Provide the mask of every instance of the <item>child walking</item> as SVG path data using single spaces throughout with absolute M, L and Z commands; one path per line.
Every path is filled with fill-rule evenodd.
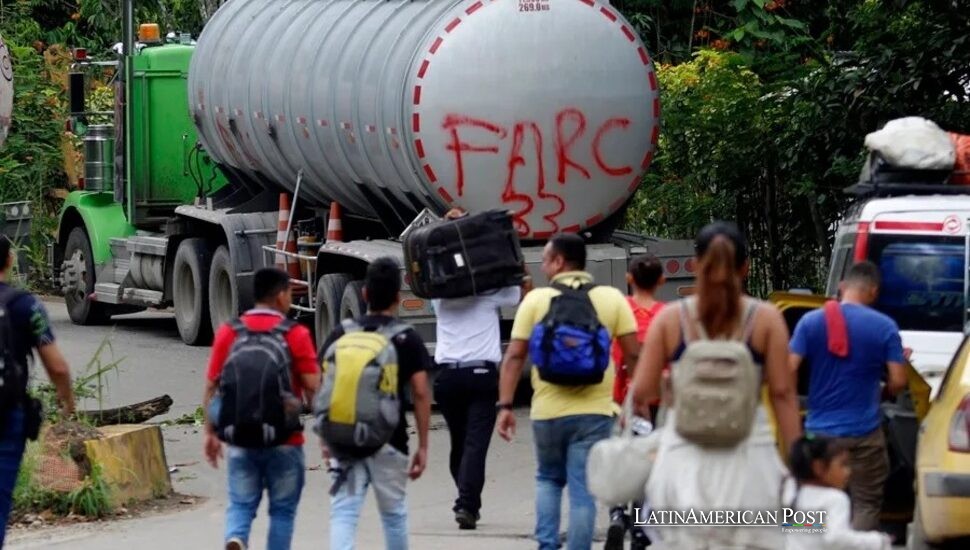
M 664 303 L 656 299 L 655 292 L 665 281 L 662 264 L 654 255 L 645 254 L 633 258 L 629 264 L 626 280 L 633 293 L 627 298 L 637 322 L 637 341 L 642 344 L 650 324 L 663 307 Z M 628 506 L 617 506 L 610 510 L 610 525 L 608 529 L 605 550 L 623 550 L 625 533 L 630 532 L 632 550 L 641 550 L 649 546 L 651 542 L 642 528 L 633 525 L 633 518 Z M 613 351 L 616 370 L 613 393 L 615 403 L 622 407 L 632 378 L 632 373 L 628 371 L 622 360 L 622 352 L 615 342 Z M 636 419 L 634 425 L 634 434 L 646 436 L 654 428 L 650 422 L 642 419 Z M 651 404 L 651 413 L 655 420 L 658 403 Z M 632 508 L 642 508 L 642 502 L 634 502 Z
M 850 473 L 848 449 L 840 446 L 834 439 L 807 435 L 796 441 L 792 448 L 789 464 L 797 483 L 794 498 L 786 498 L 793 510 L 810 511 L 826 511 L 827 515 L 824 524 L 825 533 L 791 533 L 788 537 L 788 549 L 795 550 L 891 550 L 891 541 L 887 534 L 870 531 L 856 531 L 852 529 L 850 519 L 851 506 L 849 498 L 845 491 Z

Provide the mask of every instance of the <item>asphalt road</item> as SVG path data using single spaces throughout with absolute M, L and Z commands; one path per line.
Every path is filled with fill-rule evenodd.
M 429 467 L 424 477 L 409 487 L 411 548 L 435 550 L 460 547 L 464 550 L 535 548 L 530 538 L 534 519 L 534 463 L 527 414 L 522 410 L 519 438 L 511 445 L 495 436 L 489 460 L 490 473 L 483 497 L 482 521 L 477 532 L 459 532 L 450 512 L 454 491 L 447 464 L 448 434 L 440 415 L 432 419 Z M 74 375 L 79 376 L 106 336 L 112 348 L 101 353 L 103 364 L 121 358 L 120 367 L 105 378 L 106 386 L 101 404 L 105 407 L 126 405 L 168 393 L 174 401 L 171 412 L 158 420 L 170 420 L 195 411 L 201 401 L 208 347 L 188 347 L 180 341 L 172 314 L 153 312 L 117 317 L 113 327 L 82 327 L 71 324 L 62 303 L 46 302 L 57 339 L 69 361 Z M 188 510 L 139 518 L 38 530 L 15 530 L 8 535 L 8 548 L 61 548 L 101 550 L 116 548 L 147 550 L 221 548 L 225 491 L 225 469 L 214 470 L 203 462 L 199 429 L 187 425 L 163 428 L 169 466 L 179 465 L 171 477 L 177 492 L 203 497 L 200 504 Z M 328 479 L 315 443 L 307 443 L 307 481 L 297 521 L 294 549 L 327 548 Z M 359 526 L 358 549 L 381 548 L 383 539 L 375 501 L 370 497 Z M 252 548 L 264 548 L 267 524 L 264 505 L 253 529 Z M 97 401 L 80 404 L 84 408 L 97 408 Z M 311 433 L 307 441 L 316 441 Z
M 447 466 L 448 434 L 440 415 L 433 416 L 429 467 L 423 478 L 409 485 L 411 547 L 420 550 L 512 550 L 536 548 L 530 537 L 534 526 L 534 463 L 531 433 L 526 410 L 518 413 L 520 420 L 518 437 L 511 445 L 494 436 L 489 459 L 489 472 L 483 497 L 482 520 L 477 531 L 459 532 L 450 512 L 455 493 Z M 57 338 L 72 367 L 73 374 L 78 377 L 106 337 L 111 347 L 101 353 L 102 364 L 121 359 L 118 370 L 106 375 L 101 407 L 121 406 L 167 394 L 175 400 L 171 412 L 157 420 L 170 420 L 195 411 L 201 400 L 208 347 L 188 347 L 180 341 L 172 314 L 153 312 L 115 318 L 114 327 L 82 327 L 71 324 L 62 303 L 46 302 Z M 197 504 L 142 517 L 35 530 L 14 529 L 7 536 L 7 548 L 28 549 L 42 548 L 87 550 L 126 549 L 151 550 L 221 548 L 225 503 L 225 469 L 215 470 L 203 462 L 199 429 L 191 426 L 163 427 L 168 464 L 178 468 L 171 476 L 176 492 L 199 497 Z M 294 546 L 295 550 L 328 548 L 328 479 L 315 443 L 307 443 L 307 482 L 298 516 Z M 376 504 L 370 495 L 359 525 L 358 548 L 365 550 L 384 547 Z M 264 548 L 267 525 L 264 502 L 254 526 L 251 548 Z M 599 516 L 599 540 L 603 539 L 607 513 L 603 509 Z M 99 407 L 97 400 L 80 404 L 85 408 Z M 308 442 L 315 442 L 315 436 L 308 434 Z M 564 501 L 563 519 L 568 516 Z

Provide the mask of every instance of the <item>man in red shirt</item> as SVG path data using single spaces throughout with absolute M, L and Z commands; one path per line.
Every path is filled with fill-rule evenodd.
M 290 548 L 296 511 L 304 483 L 304 456 L 302 447 L 304 440 L 302 430 L 295 430 L 282 445 L 259 447 L 228 446 L 228 488 L 230 505 L 227 510 L 225 537 L 227 550 L 244 550 L 247 546 L 252 521 L 255 516 L 264 490 L 268 492 L 270 521 L 267 548 L 286 550 Z M 251 334 L 272 331 L 285 320 L 292 301 L 289 276 L 281 270 L 268 268 L 257 271 L 254 277 L 255 308 L 242 315 L 240 321 Z M 222 445 L 214 424 L 219 418 L 220 396 L 216 397 L 225 366 L 239 334 L 230 323 L 217 330 L 208 368 L 203 408 L 206 412 L 204 451 L 207 459 L 213 467 L 218 467 L 218 460 L 223 456 Z M 289 354 L 291 394 L 297 400 L 310 402 L 320 385 L 321 377 L 314 346 L 308 328 L 294 322 L 284 335 L 285 347 Z
M 642 344 L 652 321 L 665 305 L 655 297 L 657 289 L 666 282 L 660 260 L 651 254 L 644 254 L 633 258 L 629 264 L 626 280 L 632 291 L 631 295 L 627 298 L 637 322 L 637 342 Z M 629 530 L 631 537 L 631 550 L 640 550 L 650 545 L 650 541 L 643 529 L 634 525 L 628 510 L 628 505 L 613 507 L 610 512 L 611 521 L 608 529 L 605 550 L 623 550 L 625 534 Z M 622 351 L 618 342 L 614 342 L 613 351 L 616 374 L 614 385 L 614 400 L 620 407 L 624 404 L 632 378 L 632 374 L 622 360 Z M 651 404 L 652 415 L 655 419 L 659 402 Z M 635 435 L 647 435 L 644 433 L 637 433 L 637 426 L 643 429 L 643 424 L 634 423 Z M 631 506 L 635 509 L 642 507 L 642 502 L 634 502 Z

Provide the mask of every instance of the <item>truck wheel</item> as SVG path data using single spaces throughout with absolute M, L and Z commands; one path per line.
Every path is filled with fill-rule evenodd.
M 367 306 L 363 298 L 362 290 L 364 285 L 363 281 L 352 281 L 346 287 L 341 301 L 340 314 L 340 319 L 356 318 L 365 314 L 367 310 Z
M 213 333 L 223 324 L 230 321 L 239 314 L 237 283 L 229 251 L 226 245 L 220 245 L 212 257 L 212 261 L 208 279 L 208 303 Z
M 322 344 L 340 322 L 340 304 L 345 289 L 351 281 L 351 275 L 343 273 L 322 275 L 317 284 L 315 298 L 314 333 L 318 344 Z
M 95 278 L 95 271 L 93 257 L 90 242 L 86 232 L 82 227 L 75 227 L 70 233 L 65 247 L 64 260 L 61 267 L 61 282 L 70 319 L 76 324 L 83 325 L 93 325 L 107 322 L 110 316 L 105 305 L 89 299 L 88 296 L 94 292 Z
M 212 253 L 208 244 L 202 238 L 189 238 L 180 243 L 174 258 L 172 286 L 176 322 L 181 337 L 187 345 L 205 345 L 210 342 L 213 334 L 209 311 L 208 288 L 209 270 L 212 260 Z

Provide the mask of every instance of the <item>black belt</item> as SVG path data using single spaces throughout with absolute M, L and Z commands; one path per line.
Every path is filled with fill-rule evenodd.
M 497 363 L 490 361 L 465 361 L 463 362 L 453 362 L 439 363 L 439 367 L 443 369 L 453 369 L 476 368 L 496 368 L 498 367 Z

